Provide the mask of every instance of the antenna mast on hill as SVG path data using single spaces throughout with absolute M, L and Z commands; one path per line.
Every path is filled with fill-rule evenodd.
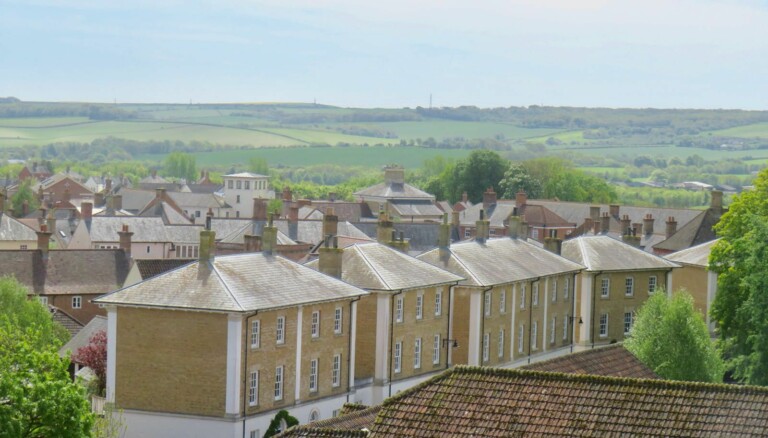
M 430 93 L 429 100 L 429 109 L 432 109 L 432 93 Z

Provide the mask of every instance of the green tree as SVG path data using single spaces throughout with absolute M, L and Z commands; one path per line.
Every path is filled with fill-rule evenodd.
M 498 192 L 500 183 L 508 166 L 508 162 L 497 153 L 489 150 L 474 150 L 468 157 L 457 162 L 455 166 L 450 168 L 451 172 L 444 172 L 444 185 L 447 196 L 451 202 L 456 202 L 461 196 L 462 192 L 466 191 L 471 202 L 480 202 L 486 189 L 492 187 Z
M 533 199 L 541 197 L 543 193 L 541 181 L 531 175 L 526 167 L 520 163 L 510 163 L 510 164 L 499 184 L 503 198 L 514 199 L 516 195 L 519 191 L 524 191 L 528 197 Z
M 249 165 L 248 167 L 249 171 L 253 172 L 257 174 L 265 175 L 269 175 L 269 168 L 268 163 L 266 159 L 262 157 L 251 157 L 249 160 Z
M 33 212 L 39 208 L 40 204 L 35 192 L 32 189 L 32 185 L 33 179 L 28 179 L 21 182 L 17 191 L 11 198 L 12 208 L 13 214 L 17 217 L 23 216 L 23 210 L 24 202 L 26 201 L 28 205 L 28 212 Z
M 36 327 L 23 328 L 4 315 L 0 319 L 0 437 L 88 437 L 94 420 L 85 393 L 85 389 L 70 379 L 68 371 L 69 360 L 58 356 L 56 346 L 47 342 L 46 336 Z
M 195 157 L 189 154 L 181 152 L 171 152 L 166 158 L 164 164 L 164 168 L 167 175 L 178 178 L 183 178 L 190 182 L 196 180 L 197 176 L 197 171 Z
M 676 380 L 714 382 L 722 382 L 724 365 L 711 339 L 702 315 L 694 309 L 692 296 L 684 291 L 677 291 L 669 298 L 663 290 L 659 290 L 648 299 L 638 312 L 629 338 L 624 343 L 627 349 L 662 378 Z
M 715 228 L 721 238 L 711 252 L 708 269 L 718 274 L 718 287 L 711 313 L 717 323 L 721 348 L 734 377 L 751 384 L 768 385 L 768 305 L 768 208 L 768 170 L 762 170 L 754 182 L 754 189 L 735 196 L 729 208 Z
M 280 410 L 273 419 L 264 435 L 264 438 L 268 438 L 299 424 L 299 422 L 296 418 L 292 416 L 285 410 Z
M 0 318 L 5 317 L 20 329 L 25 330 L 34 328 L 39 334 L 34 338 L 42 343 L 38 346 L 52 345 L 58 348 L 69 339 L 69 334 L 64 327 L 52 320 L 51 314 L 47 308 L 38 301 L 28 299 L 28 290 L 18 282 L 14 277 L 0 277 Z

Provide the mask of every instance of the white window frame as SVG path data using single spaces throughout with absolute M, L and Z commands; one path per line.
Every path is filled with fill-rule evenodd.
M 570 278 L 566 277 L 564 282 L 564 286 L 563 293 L 564 299 L 568 299 L 569 297 L 570 282 Z
M 550 340 L 550 344 L 554 344 L 555 343 L 556 333 L 556 315 L 553 315 L 551 321 Z
M 334 334 L 342 334 L 343 330 L 343 308 L 339 307 L 335 307 L 334 320 Z
M 82 307 L 82 297 L 80 296 L 73 296 L 72 299 L 72 308 L 75 309 L 81 309 Z
M 416 339 L 415 337 L 414 348 L 414 369 L 420 369 L 421 367 L 421 360 L 422 342 L 422 338 L 418 337 Z
M 653 294 L 656 290 L 658 286 L 658 281 L 657 276 L 654 275 L 649 277 L 648 288 L 648 292 L 649 294 Z
M 502 327 L 499 332 L 499 337 L 497 347 L 498 352 L 498 356 L 500 359 L 503 358 L 504 354 L 505 331 Z
M 610 290 L 610 278 L 604 275 L 601 279 L 601 297 L 604 298 L 609 298 Z
M 434 312 L 435 316 L 441 316 L 442 312 L 442 297 L 443 289 L 439 287 L 436 291 L 435 298 L 435 307 Z
M 317 311 L 313 311 L 311 317 L 311 337 L 314 338 L 318 338 L 320 334 L 320 312 L 319 310 Z
M 625 280 L 625 296 L 633 296 L 634 294 L 634 277 L 628 276 Z
M 249 406 L 257 406 L 259 399 L 258 395 L 259 389 L 259 370 L 251 370 L 249 378 Z
M 332 369 L 332 387 L 339 387 L 341 383 L 341 372 L 342 368 L 341 359 L 341 354 L 336 354 L 333 356 Z
M 489 349 L 490 337 L 490 333 L 484 333 L 483 335 L 482 354 L 482 358 L 483 362 L 488 362 L 489 360 Z
M 310 363 L 309 382 L 309 392 L 317 392 L 318 388 L 318 359 L 314 358 L 316 359 L 311 359 Z
M 397 341 L 394 346 L 394 352 L 393 367 L 395 373 L 400 373 L 402 368 L 402 341 Z
M 285 343 L 285 316 L 278 316 L 276 320 L 276 343 L 281 345 Z
M 552 302 L 556 302 L 557 301 L 558 291 L 558 284 L 557 279 L 553 279 L 552 298 Z
M 539 284 L 538 282 L 533 284 L 532 307 L 533 306 L 538 306 L 539 304 Z
M 626 312 L 625 310 L 624 317 L 624 335 L 629 335 L 634 321 L 634 316 L 632 311 Z
M 491 295 L 491 291 L 486 291 L 484 297 L 484 316 L 486 317 L 490 317 L 491 315 L 491 308 L 492 302 Z
M 440 363 L 440 349 L 441 335 L 439 334 L 435 334 L 433 338 L 433 348 L 432 361 L 435 365 Z
M 522 324 L 519 325 L 518 338 L 518 353 L 523 353 L 524 349 L 524 336 L 525 326 Z
M 423 317 L 423 304 L 424 298 L 423 293 L 417 293 L 416 300 L 416 319 L 420 321 Z
M 40 302 L 44 306 L 48 304 L 48 298 L 49 297 L 45 296 L 38 295 L 37 298 L 38 302 Z
M 526 286 L 527 285 L 524 284 L 520 285 L 520 309 L 525 309 L 526 293 Z
M 403 298 L 402 296 L 398 296 L 395 301 L 396 301 L 396 305 L 395 314 L 396 323 L 402 323 L 403 321 Z
M 254 349 L 260 348 L 260 320 L 251 320 L 251 348 Z
M 505 314 L 506 312 L 506 302 L 507 290 L 503 288 L 500 292 L 500 299 L 499 310 L 501 314 Z
M 284 372 L 284 366 L 281 365 L 276 367 L 275 371 L 274 394 L 274 400 L 278 401 L 283 399 L 283 394 Z
M 567 315 L 563 317 L 563 329 L 562 340 L 567 340 L 568 338 L 569 323 L 570 323 L 568 314 Z
M 538 329 L 538 321 L 534 321 L 532 322 L 531 335 L 531 350 L 536 350 L 538 349 L 537 345 Z
M 464 239 L 472 237 L 472 232 L 470 228 L 466 228 L 464 234 Z
M 604 338 L 608 337 L 608 314 L 606 313 L 601 313 L 599 319 L 599 337 Z

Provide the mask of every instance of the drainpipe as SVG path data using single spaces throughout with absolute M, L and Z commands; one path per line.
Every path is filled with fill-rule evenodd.
M 348 345 L 348 352 L 347 357 L 348 367 L 347 365 L 348 374 L 352 372 L 351 366 L 352 354 L 353 354 L 352 347 L 352 332 L 353 328 L 352 313 L 353 304 L 361 299 L 361 296 L 359 296 L 355 299 L 350 301 L 349 306 L 349 313 L 348 320 L 349 318 Z M 347 389 L 346 402 L 349 403 L 350 389 L 351 389 L 350 380 L 354 379 L 354 375 L 348 375 L 347 382 Z
M 574 337 L 576 304 L 575 300 L 576 280 L 577 272 L 572 275 L 572 281 L 573 289 L 569 291 L 571 296 L 572 304 L 572 313 L 569 319 L 570 319 L 570 352 L 573 353 L 574 343 Z
M 452 308 L 451 305 L 454 287 L 458 285 L 458 282 L 452 285 L 449 285 L 448 294 L 448 311 L 447 315 L 448 319 L 447 323 L 446 348 L 446 369 L 450 368 L 451 364 L 450 363 L 451 354 L 450 354 L 452 346 L 450 341 L 451 337 Z M 442 343 L 446 341 L 441 340 Z
M 490 286 L 489 288 L 481 291 L 482 309 L 480 317 L 481 325 L 480 340 L 479 363 L 481 367 L 483 363 L 483 356 L 482 358 L 483 352 L 484 330 L 485 313 L 485 293 L 492 290 L 494 286 Z M 489 337 L 489 349 L 490 347 L 490 335 Z
M 536 279 L 530 281 L 530 294 L 529 292 L 530 299 L 530 305 L 528 309 L 529 311 L 529 326 L 528 324 L 529 331 L 529 335 L 528 358 L 528 364 L 532 363 L 531 362 L 532 336 L 532 318 L 533 308 L 532 304 L 533 290 L 533 283 L 539 281 L 541 277 L 537 277 Z M 538 334 L 538 327 L 537 329 L 537 336 Z
M 591 343 L 591 348 L 594 349 L 595 345 L 595 332 L 594 328 L 595 322 L 596 293 L 597 276 L 602 274 L 604 271 L 598 271 L 593 275 L 592 296 L 592 312 L 590 325 Z
M 393 361 L 393 333 L 395 321 L 395 309 L 394 305 L 395 297 L 403 293 L 403 288 L 400 291 L 392 295 L 391 300 L 391 309 L 392 315 L 390 323 L 389 344 L 388 373 L 388 387 L 389 385 L 388 393 L 389 393 L 388 397 L 391 397 L 392 393 L 392 383 Z M 401 368 L 402 366 L 402 354 L 403 352 L 401 348 Z
M 260 312 L 258 310 L 246 317 L 244 344 L 245 363 L 243 384 L 242 401 L 243 420 L 242 421 L 242 437 L 245 438 L 246 432 L 246 421 L 247 417 L 246 404 L 246 397 L 250 375 L 248 367 L 248 360 L 249 352 L 248 348 L 249 320 Z M 261 334 L 261 325 L 258 330 Z

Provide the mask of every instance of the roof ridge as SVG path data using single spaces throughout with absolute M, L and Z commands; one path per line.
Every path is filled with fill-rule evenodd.
M 581 239 L 577 238 L 577 241 L 582 258 L 583 265 L 588 269 L 586 270 L 592 270 L 592 267 L 589 258 L 587 257 L 586 250 L 584 243 L 584 239 Z
M 387 288 L 391 290 L 391 287 L 387 281 L 379 274 L 378 270 L 375 269 L 373 265 L 369 260 L 367 256 L 359 248 L 359 244 L 355 243 L 353 246 L 357 252 L 363 260 L 379 279 Z
M 242 311 L 246 310 L 244 306 L 240 302 L 232 291 L 229 285 L 220 274 L 216 268 L 214 264 L 215 258 L 214 261 L 206 261 L 206 263 L 210 263 L 210 268 L 216 275 L 223 284 L 225 289 L 240 309 Z M 199 265 L 198 268 L 199 270 Z
M 464 270 L 469 273 L 473 280 L 480 285 L 484 286 L 479 279 L 475 273 L 464 263 L 462 261 L 459 257 L 453 257 L 456 262 L 463 267 Z M 459 242 L 459 244 L 465 243 L 466 244 L 477 243 L 474 239 L 470 242 Z M 454 252 L 449 245 L 448 250 L 450 255 L 454 255 Z M 439 248 L 432 250 L 435 251 L 439 251 Z

